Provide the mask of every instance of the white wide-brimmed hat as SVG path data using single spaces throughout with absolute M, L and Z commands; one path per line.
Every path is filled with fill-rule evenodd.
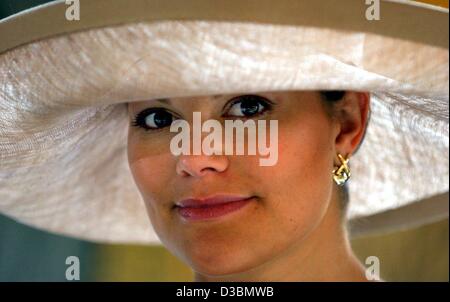
M 158 98 L 291 90 L 347 90 L 371 92 L 371 119 L 361 148 L 350 160 L 352 175 L 349 184 L 350 201 L 348 215 L 353 236 L 416 226 L 448 217 L 449 147 L 449 91 L 448 10 L 411 1 L 381 1 L 379 7 L 373 7 L 361 0 L 334 1 L 262 0 L 192 0 L 186 1 L 160 0 L 80 0 L 80 20 L 67 20 L 66 15 L 69 5 L 59 1 L 28 10 L 0 21 L 0 212 L 25 224 L 56 233 L 99 242 L 158 243 L 143 202 L 129 169 L 127 158 L 127 139 L 128 129 L 127 102 Z

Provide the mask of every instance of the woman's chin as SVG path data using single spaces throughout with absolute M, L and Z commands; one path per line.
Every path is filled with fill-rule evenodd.
M 213 277 L 218 277 L 235 274 L 251 269 L 255 264 L 249 259 L 238 253 L 222 253 L 218 250 L 217 253 L 211 254 L 212 253 L 206 254 L 198 254 L 194 256 L 189 257 L 188 261 L 191 268 L 196 272 L 202 275 Z

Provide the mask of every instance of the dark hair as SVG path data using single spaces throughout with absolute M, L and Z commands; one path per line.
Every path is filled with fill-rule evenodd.
M 323 97 L 325 101 L 334 102 L 341 100 L 344 96 L 346 92 L 347 91 L 320 91 L 321 96 Z

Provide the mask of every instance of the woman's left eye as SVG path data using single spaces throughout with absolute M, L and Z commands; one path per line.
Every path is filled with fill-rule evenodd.
M 245 95 L 236 97 L 231 100 L 231 104 L 226 112 L 225 116 L 244 117 L 250 117 L 261 114 L 267 110 L 271 109 L 272 105 L 270 101 L 263 97 L 256 95 Z

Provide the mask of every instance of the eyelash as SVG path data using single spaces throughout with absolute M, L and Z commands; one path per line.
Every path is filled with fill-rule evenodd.
M 240 117 L 232 116 L 228 116 L 222 113 L 222 117 L 233 117 L 237 119 L 248 119 L 266 114 L 268 112 L 272 111 L 275 104 L 271 101 L 264 97 L 257 95 L 243 95 L 237 96 L 231 99 L 224 107 L 223 112 L 230 110 L 235 104 L 254 98 L 258 98 L 258 104 L 263 105 L 263 110 L 260 112 L 248 117 L 244 116 Z M 175 114 L 165 108 L 159 107 L 154 107 L 145 109 L 137 114 L 134 118 L 131 125 L 143 129 L 147 131 L 157 131 L 165 129 L 167 127 L 157 128 L 148 127 L 145 122 L 146 117 L 152 113 L 155 113 L 159 111 L 165 111 L 169 113 L 177 119 Z
M 241 95 L 231 99 L 224 107 L 224 108 L 228 108 L 224 111 L 227 111 L 231 109 L 234 105 L 240 102 L 243 102 L 247 100 L 251 100 L 253 98 L 257 98 L 257 100 L 263 107 L 263 111 L 249 117 L 234 117 L 236 118 L 240 118 L 244 119 L 246 118 L 250 118 L 263 115 L 264 114 L 268 111 L 274 110 L 273 109 L 274 103 L 266 98 L 258 95 Z M 222 116 L 224 117 L 228 117 L 223 113 Z
M 154 108 L 149 108 L 145 109 L 137 114 L 134 118 L 132 122 L 132 126 L 134 126 L 138 128 L 141 128 L 147 131 L 158 131 L 163 129 L 165 128 L 156 128 L 148 127 L 146 124 L 145 120 L 147 116 L 153 113 L 155 113 L 159 111 L 164 111 L 170 113 L 173 117 L 177 116 L 175 114 L 165 108 L 159 107 L 152 107 Z

